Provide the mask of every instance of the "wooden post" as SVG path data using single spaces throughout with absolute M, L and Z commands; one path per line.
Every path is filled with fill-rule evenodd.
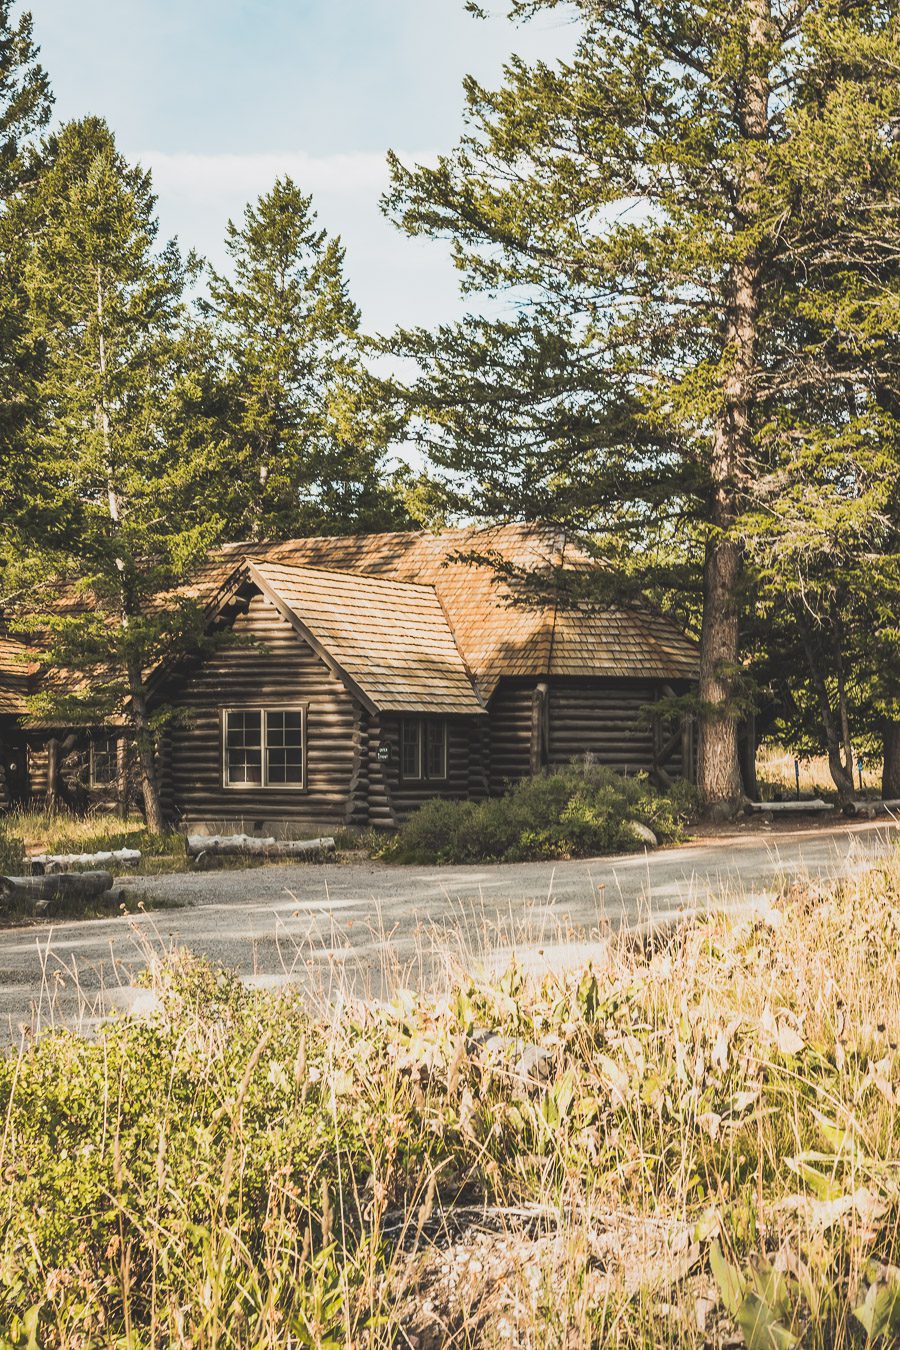
M 47 742 L 47 775 L 45 804 L 48 814 L 54 814 L 59 804 L 59 740 L 52 736 Z
M 547 736 L 546 732 L 547 722 L 548 681 L 538 681 L 532 693 L 530 751 L 530 771 L 533 776 L 540 773 L 546 762 Z

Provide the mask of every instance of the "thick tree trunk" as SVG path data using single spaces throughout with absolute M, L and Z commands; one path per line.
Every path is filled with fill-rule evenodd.
M 759 264 L 756 247 L 750 243 L 744 256 L 731 263 L 726 287 L 722 401 L 715 425 L 710 463 L 711 493 L 710 535 L 707 543 L 704 571 L 704 611 L 701 632 L 699 699 L 701 706 L 697 783 L 701 802 L 708 813 L 728 815 L 738 808 L 743 795 L 738 742 L 738 695 L 740 687 L 740 601 L 742 549 L 734 529 L 738 512 L 738 491 L 752 457 L 751 411 L 754 394 L 758 316 Z M 768 135 L 769 81 L 758 55 L 765 49 L 771 24 L 770 0 L 746 0 L 748 61 L 739 114 L 742 134 L 748 142 L 764 142 Z M 749 159 L 737 202 L 739 227 L 750 232 L 758 212 L 757 194 L 762 172 L 759 158 Z
M 139 781 L 143 799 L 145 816 L 148 830 L 161 835 L 165 829 L 165 821 L 161 805 L 153 733 L 150 725 L 141 671 L 136 665 L 130 665 L 128 672 L 133 724 L 135 732 Z
M 882 796 L 886 801 L 900 799 L 900 720 L 889 719 L 885 721 L 883 731 L 883 752 Z
M 738 752 L 738 725 L 734 699 L 739 660 L 739 611 L 738 594 L 741 566 L 740 546 L 733 541 L 720 539 L 709 543 L 705 567 L 704 608 L 701 641 L 699 697 L 701 704 L 698 750 L 697 784 L 702 804 L 709 810 L 720 809 L 726 814 L 737 808 L 742 796 L 742 785 Z

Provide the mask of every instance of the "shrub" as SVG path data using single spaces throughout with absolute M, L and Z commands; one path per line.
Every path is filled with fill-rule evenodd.
M 512 784 L 504 796 L 477 802 L 434 798 L 416 811 L 381 852 L 394 861 L 428 864 L 575 858 L 610 852 L 630 852 L 644 847 L 632 826 L 637 821 L 651 828 L 662 843 L 679 839 L 693 807 L 692 790 L 684 783 L 665 795 L 653 788 L 645 774 L 626 778 L 602 766 L 585 763 Z
M 0 1054 L 0 1350 L 167 1346 L 175 1350 L 299 1350 L 304 1347 L 392 1350 L 398 1346 L 601 1346 L 608 1350 L 746 1345 L 752 1350 L 896 1348 L 900 1334 L 900 1200 L 896 1085 L 900 1079 L 900 867 L 890 864 L 835 886 L 795 886 L 775 904 L 752 912 L 704 915 L 648 942 L 624 934 L 596 946 L 591 968 L 530 978 L 516 965 L 486 980 L 469 971 L 439 997 L 415 994 L 315 1009 L 299 987 L 262 990 L 185 953 L 174 953 L 147 975 L 159 1004 L 148 1018 L 117 1019 L 87 1037 L 59 1029 Z

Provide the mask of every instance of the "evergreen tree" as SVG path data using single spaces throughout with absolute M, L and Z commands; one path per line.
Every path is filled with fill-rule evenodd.
M 13 19 L 13 0 L 0 0 L 0 491 L 6 496 L 27 467 L 23 437 L 25 425 L 32 409 L 41 354 L 28 328 L 26 300 L 22 286 L 25 240 L 20 229 L 15 205 L 33 184 L 37 169 L 34 139 L 48 122 L 52 103 L 48 79 L 37 58 L 30 12 Z M 10 539 L 0 539 L 0 567 Z
M 896 114 L 897 5 L 810 0 L 783 6 L 771 0 L 574 0 L 579 26 L 575 56 L 555 67 L 512 59 L 496 92 L 466 81 L 467 131 L 456 150 L 433 167 L 406 168 L 392 156 L 393 186 L 386 205 L 409 233 L 449 236 L 467 291 L 507 295 L 518 305 L 515 317 L 470 319 L 437 331 L 399 334 L 394 347 L 419 359 L 424 372 L 410 400 L 423 419 L 422 438 L 456 485 L 469 479 L 469 507 L 486 514 L 548 515 L 630 544 L 633 555 L 658 541 L 702 566 L 699 789 L 709 808 L 741 798 L 736 726 L 746 701 L 740 635 L 750 577 L 745 573 L 746 513 L 757 509 L 757 484 L 772 464 L 771 432 L 799 403 L 811 408 L 810 362 L 819 361 L 818 386 L 844 377 L 847 349 L 809 349 L 805 321 L 841 272 L 849 290 L 860 277 L 857 248 L 877 249 L 890 230 L 890 191 L 869 171 L 871 156 L 896 153 L 889 129 Z M 818 225 L 810 171 L 825 164 L 844 187 L 842 229 Z M 512 0 L 516 18 L 555 8 L 557 0 Z M 863 219 L 851 220 L 855 185 L 864 181 L 872 190 Z
M 181 385 L 190 384 L 183 291 L 191 269 L 172 242 L 159 249 L 150 175 L 125 162 L 104 122 L 90 118 L 66 125 L 44 145 L 45 166 L 29 206 L 27 224 L 30 242 L 24 276 L 32 324 L 44 350 L 37 417 L 29 428 L 31 471 L 27 488 L 13 504 L 27 552 L 20 565 L 35 605 L 68 592 L 69 603 L 62 609 L 55 602 L 29 620 L 42 629 L 49 668 L 71 672 L 64 685 L 51 678 L 40 710 L 72 725 L 115 715 L 126 718 L 134 739 L 148 827 L 163 829 L 154 755 L 154 725 L 147 705 L 146 674 L 188 638 L 198 618 L 188 602 L 158 600 L 188 574 L 220 529 L 198 487 L 209 469 L 202 456 L 183 453 Z
M 212 273 L 207 314 L 212 321 L 226 377 L 225 399 L 227 410 L 222 468 L 223 510 L 233 538 L 259 538 L 397 527 L 407 521 L 398 494 L 383 482 L 383 457 L 395 425 L 388 411 L 378 407 L 364 363 L 359 311 L 350 298 L 341 243 L 317 225 L 311 201 L 286 177 L 246 210 L 241 226 L 229 221 L 226 244 L 233 266 L 232 277 Z

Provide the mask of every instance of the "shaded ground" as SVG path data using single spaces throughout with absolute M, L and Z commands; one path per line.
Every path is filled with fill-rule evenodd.
M 57 1022 L 85 1026 L 117 1007 L 140 1007 L 144 996 L 132 979 L 155 953 L 182 945 L 263 985 L 297 979 L 327 998 L 343 987 L 378 996 L 397 986 L 441 982 L 449 965 L 505 962 L 512 951 L 534 967 L 584 963 L 608 927 L 669 923 L 685 912 L 751 904 L 771 894 L 785 877 L 833 875 L 862 867 L 894 848 L 897 826 L 867 823 L 769 833 L 733 834 L 654 854 L 559 863 L 433 868 L 399 868 L 368 862 L 334 865 L 291 865 L 135 879 L 129 884 L 136 895 L 188 906 L 168 911 L 0 932 L 0 1028 L 17 1039 L 20 1026 Z

